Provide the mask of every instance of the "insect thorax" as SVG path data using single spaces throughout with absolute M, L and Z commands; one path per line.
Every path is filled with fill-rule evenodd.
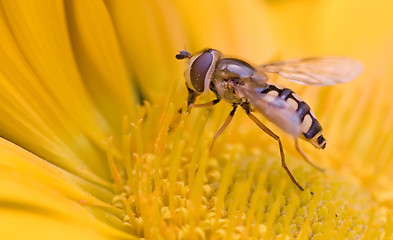
M 233 86 L 236 85 L 243 85 L 247 81 L 251 81 L 256 71 L 256 69 L 248 63 L 243 61 L 239 59 L 231 58 L 223 58 L 217 61 L 216 68 L 212 77 L 212 81 L 210 87 L 212 91 L 216 94 L 218 98 L 223 99 L 233 104 L 240 104 L 246 100 L 239 96 L 235 90 Z

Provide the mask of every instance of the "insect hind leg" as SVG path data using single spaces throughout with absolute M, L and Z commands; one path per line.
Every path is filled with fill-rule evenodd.
M 245 108 L 247 114 L 252 121 L 257 124 L 259 128 L 260 128 L 266 133 L 273 138 L 278 141 L 279 145 L 281 160 L 281 162 L 282 166 L 287 173 L 290 178 L 295 185 L 302 191 L 304 191 L 304 189 L 298 182 L 287 166 L 285 160 L 285 156 L 281 140 L 280 141 L 280 137 L 273 132 L 267 127 L 257 118 L 251 113 L 247 110 L 250 110 L 242 106 L 244 108 Z
M 322 172 L 325 172 L 325 169 L 322 168 L 313 163 L 308 157 L 302 150 L 299 145 L 299 143 L 298 139 L 295 139 L 295 144 L 296 150 L 300 153 L 304 160 L 308 163 L 313 167 L 318 170 Z

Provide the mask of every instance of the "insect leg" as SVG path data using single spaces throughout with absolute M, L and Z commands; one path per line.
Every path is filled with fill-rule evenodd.
M 285 170 L 294 184 L 302 191 L 304 191 L 304 188 L 298 183 L 296 179 L 291 172 L 287 166 L 285 161 L 285 157 L 283 148 L 282 143 L 279 136 L 274 133 L 268 128 L 258 119 L 251 113 L 246 109 L 247 114 L 254 123 L 256 123 L 258 126 L 260 128 L 266 133 L 273 138 L 278 141 L 279 145 L 282 166 Z
M 214 136 L 211 145 L 210 150 L 212 149 L 216 139 L 217 139 L 229 124 L 231 121 L 232 120 L 237 108 L 237 105 L 234 104 L 232 109 L 224 123 L 217 132 Z
M 187 113 L 189 113 L 191 109 L 191 108 L 200 107 L 208 107 L 216 105 L 221 99 L 218 98 L 212 101 L 206 103 L 198 104 L 194 104 L 195 101 L 199 94 L 199 93 L 196 92 L 188 88 L 188 92 L 187 107 Z M 180 118 L 178 117 L 180 116 L 176 116 L 174 120 L 171 121 L 174 122 L 178 122 Z M 182 113 L 183 109 L 181 108 L 179 108 L 177 112 L 180 114 Z M 173 125 L 172 123 L 171 125 Z
M 193 103 L 189 105 L 190 108 L 199 107 L 208 107 L 216 105 L 219 101 L 220 103 L 220 99 L 215 99 L 215 100 L 205 103 L 199 104 L 195 104 Z
M 301 150 L 298 142 L 298 139 L 295 139 L 295 146 L 297 151 L 301 154 L 305 161 L 311 165 L 311 166 L 320 171 L 322 172 L 326 171 L 324 169 L 319 167 L 316 165 L 310 160 L 309 159 L 307 155 Z
M 194 104 L 195 101 L 198 96 L 200 94 L 188 88 L 188 92 L 187 107 L 187 112 L 189 112 L 191 108 L 200 107 L 208 107 L 213 106 L 220 102 L 221 99 L 218 98 L 212 101 L 206 103 L 198 104 Z M 182 111 L 181 107 L 178 111 L 178 113 L 181 113 Z

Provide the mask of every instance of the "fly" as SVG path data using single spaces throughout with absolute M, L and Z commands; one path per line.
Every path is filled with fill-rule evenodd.
M 255 66 L 236 58 L 223 58 L 220 51 L 213 49 L 207 49 L 193 55 L 183 49 L 176 55 L 177 59 L 188 59 L 188 67 L 185 74 L 188 97 L 187 102 L 188 110 L 194 107 L 207 107 L 212 106 L 223 100 L 231 103 L 233 107 L 227 118 L 214 137 L 212 144 L 230 123 L 238 107 L 243 108 L 250 119 L 267 134 L 278 142 L 282 165 L 292 181 L 301 191 L 305 190 L 298 182 L 286 165 L 283 147 L 280 137 L 263 124 L 252 112 L 256 110 L 263 114 L 267 119 L 289 134 L 293 136 L 296 148 L 305 161 L 320 171 L 324 171 L 309 160 L 307 156 L 301 149 L 298 142 L 299 138 L 308 141 L 317 148 L 322 149 L 326 148 L 326 141 L 323 135 L 322 128 L 308 104 L 303 101 L 298 95 L 288 88 L 282 88 L 268 81 L 268 73 L 274 73 L 294 82 L 301 84 L 315 86 L 327 86 L 350 81 L 359 75 L 362 70 L 362 64 L 352 59 L 340 57 L 320 57 L 306 58 L 269 63 Z M 197 97 L 210 91 L 216 95 L 216 99 L 210 102 L 199 104 L 195 103 Z

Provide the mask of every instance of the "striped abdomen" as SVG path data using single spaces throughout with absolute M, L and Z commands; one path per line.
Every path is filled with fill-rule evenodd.
M 273 96 L 278 97 L 284 100 L 296 109 L 296 112 L 300 118 L 301 122 L 302 136 L 300 137 L 312 143 L 316 147 L 324 149 L 326 145 L 326 141 L 323 136 L 322 128 L 320 124 L 311 110 L 307 103 L 306 103 L 295 93 L 291 90 L 287 88 L 281 88 L 273 84 L 267 84 L 267 87 L 260 92 L 266 94 Z

